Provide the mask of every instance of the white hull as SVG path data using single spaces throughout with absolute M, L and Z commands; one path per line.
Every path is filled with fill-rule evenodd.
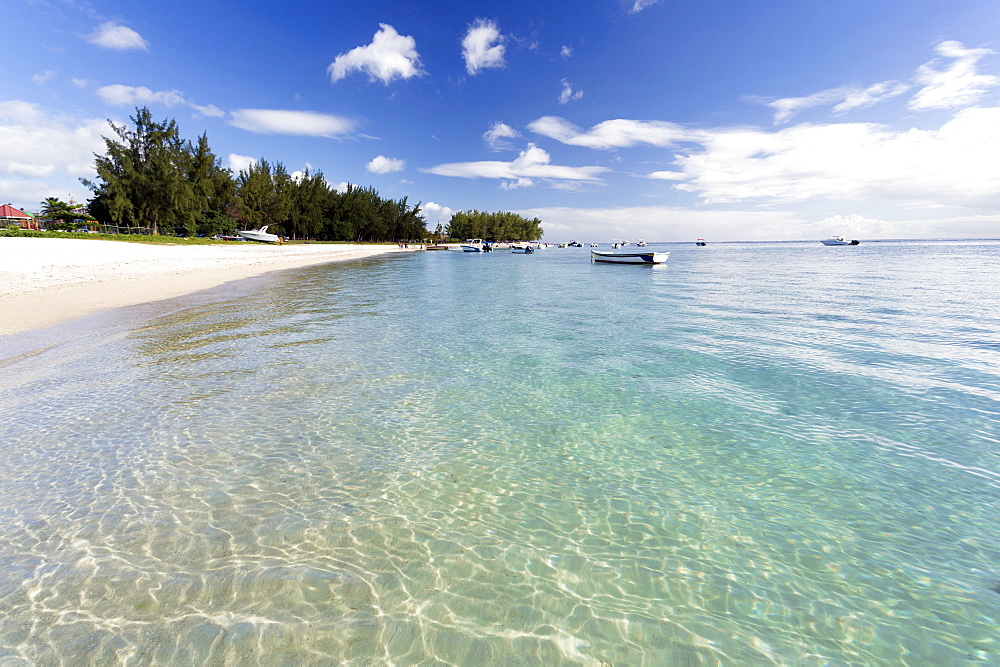
M 855 240 L 848 241 L 842 237 L 832 237 L 832 238 L 821 240 L 822 244 L 826 246 L 836 246 L 859 245 L 859 241 Z
M 279 236 L 271 233 L 266 232 L 268 226 L 264 226 L 257 230 L 248 230 L 238 231 L 238 234 L 245 239 L 251 241 L 274 243 L 280 242 Z
M 669 253 L 661 252 L 611 252 L 591 251 L 592 261 L 606 263 L 639 264 L 658 264 L 663 263 L 669 258 Z

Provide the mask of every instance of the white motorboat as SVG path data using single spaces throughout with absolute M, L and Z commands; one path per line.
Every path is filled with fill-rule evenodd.
M 511 244 L 510 250 L 513 253 L 531 254 L 535 252 L 535 248 L 530 244 L 515 244 Z
M 465 243 L 460 245 L 460 248 L 465 252 L 484 252 L 484 245 L 481 239 L 467 239 Z
M 830 246 L 858 245 L 861 243 L 857 240 L 852 240 L 848 241 L 842 236 L 833 236 L 835 237 L 828 238 L 821 241 L 823 245 Z
M 267 232 L 268 224 L 256 230 L 244 230 L 236 232 L 246 240 L 268 243 L 276 243 L 280 242 L 280 237 L 275 234 Z
M 669 252 L 658 252 L 654 251 L 642 252 L 610 252 L 591 250 L 591 258 L 593 262 L 632 264 L 660 264 L 666 262 L 669 256 Z
M 639 239 L 636 244 L 639 247 L 647 247 L 647 244 L 645 240 L 641 239 Z
M 700 238 L 696 240 L 696 246 L 702 247 L 706 246 L 706 243 L 704 239 Z
M 595 242 L 593 242 L 589 244 L 589 247 L 594 248 L 599 247 L 599 244 Z

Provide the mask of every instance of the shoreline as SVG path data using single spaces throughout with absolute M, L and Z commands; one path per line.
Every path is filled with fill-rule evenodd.
M 374 256 L 389 253 L 410 251 L 393 245 L 365 245 L 305 244 L 265 245 L 259 244 L 219 245 L 147 244 L 100 240 L 15 237 L 0 239 L 0 329 L 0 337 L 42 329 L 107 310 L 163 300 L 194 293 L 230 282 L 276 271 Z

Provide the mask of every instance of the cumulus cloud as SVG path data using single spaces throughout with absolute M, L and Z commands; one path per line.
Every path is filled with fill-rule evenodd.
M 553 183 L 582 182 L 598 182 L 602 173 L 609 170 L 604 167 L 593 166 L 585 167 L 570 167 L 551 164 L 551 158 L 547 152 L 533 144 L 529 143 L 527 148 L 512 162 L 494 161 L 462 162 L 441 164 L 422 171 L 443 176 L 467 178 L 488 178 L 501 179 L 503 188 L 526 187 L 534 184 L 538 179 Z
M 258 162 L 258 158 L 231 153 L 228 156 L 228 167 L 234 174 L 238 174 L 242 171 L 249 171 L 251 166 Z
M 127 27 L 111 22 L 107 22 L 97 27 L 87 38 L 87 41 L 100 47 L 118 50 L 148 50 L 148 42 L 137 32 Z
M 415 47 L 416 43 L 413 37 L 400 35 L 392 26 L 383 23 L 375 34 L 371 44 L 357 47 L 346 53 L 339 54 L 329 66 L 327 70 L 333 82 L 338 81 L 355 72 L 364 72 L 371 81 L 379 80 L 387 85 L 395 79 L 406 79 L 424 74 L 421 66 L 420 57 Z
M 602 122 L 585 131 L 566 120 L 556 116 L 545 116 L 529 123 L 528 128 L 535 133 L 558 141 L 565 144 L 600 149 L 608 149 L 628 147 L 643 144 L 664 147 L 691 140 L 698 135 L 677 124 L 663 121 L 651 121 L 616 119 Z
M 277 134 L 324 137 L 330 138 L 351 133 L 356 127 L 356 122 L 343 117 L 310 111 L 277 110 L 265 109 L 244 109 L 231 112 L 230 124 L 235 127 L 260 134 Z
M 80 201 L 86 200 L 86 192 L 79 182 L 80 177 L 94 178 L 94 153 L 104 153 L 105 147 L 102 135 L 111 133 L 106 120 L 69 118 L 45 112 L 38 105 L 17 100 L 0 101 L 0 199 L 31 207 L 46 197 L 57 195 L 66 199 L 67 193 Z
M 573 48 L 567 45 L 563 45 L 560 50 L 560 55 L 565 59 L 572 57 L 573 53 Z
M 513 146 L 509 140 L 515 138 L 520 137 L 520 133 L 512 127 L 502 122 L 496 122 L 483 134 L 483 138 L 487 145 L 494 151 L 511 150 Z
M 428 224 L 433 227 L 439 224 L 443 225 L 448 223 L 455 211 L 452 208 L 438 204 L 434 202 L 428 202 L 422 206 L 421 211 Z
M 986 48 L 968 49 L 959 41 L 943 41 L 934 49 L 940 57 L 952 59 L 950 63 L 942 69 L 937 69 L 939 61 L 932 61 L 920 67 L 914 79 L 921 87 L 911 100 L 908 106 L 914 110 L 957 108 L 977 103 L 988 90 L 1000 84 L 1000 77 L 978 73 L 977 64 L 982 58 L 995 52 Z
M 371 173 L 381 174 L 385 174 L 402 171 L 405 167 L 405 160 L 391 158 L 381 155 L 379 155 L 366 164 L 366 170 Z
M 179 90 L 155 91 L 143 86 L 129 86 L 117 84 L 100 87 L 96 92 L 103 102 L 112 105 L 123 105 L 136 106 L 154 104 L 161 104 L 168 107 L 181 106 L 189 107 L 203 116 L 223 117 L 226 113 L 213 105 L 198 105 L 186 99 Z
M 799 202 L 812 199 L 871 200 L 899 200 L 911 205 L 938 206 L 1000 206 L 1000 170 L 992 168 L 1000 151 L 1000 108 L 971 108 L 962 110 L 936 130 L 897 130 L 873 123 L 806 124 L 771 132 L 742 128 L 705 131 L 697 137 L 701 147 L 674 160 L 687 179 L 675 188 L 694 193 L 708 203 L 726 203 L 749 200 L 764 200 L 772 203 Z
M 566 79 L 562 79 L 561 83 L 562 85 L 562 91 L 558 99 L 559 104 L 565 104 L 571 101 L 579 100 L 583 97 L 584 93 L 582 90 L 578 90 L 574 91 L 571 84 Z
M 477 74 L 481 69 L 492 68 L 500 68 L 505 66 L 504 56 L 505 52 L 504 37 L 501 33 L 496 22 L 478 18 L 469 28 L 462 41 L 463 53 L 467 71 L 471 75 Z

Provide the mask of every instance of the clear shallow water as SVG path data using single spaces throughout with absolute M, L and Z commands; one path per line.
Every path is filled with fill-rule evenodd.
M 988 663 L 1000 661 L 1000 288 L 999 242 L 900 242 L 827 249 L 818 243 L 673 245 L 667 266 L 590 265 L 586 249 L 550 249 L 533 255 L 426 253 L 318 267 L 0 342 L 0 662 L 4 663 L 422 664 Z

